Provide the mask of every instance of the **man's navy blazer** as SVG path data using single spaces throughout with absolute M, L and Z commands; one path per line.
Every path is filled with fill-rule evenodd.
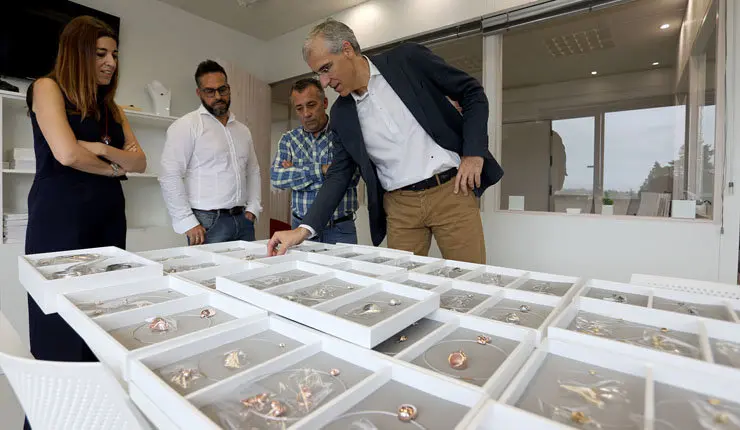
M 481 177 L 481 187 L 473 191 L 478 197 L 490 186 L 498 182 L 503 175 L 503 170 L 488 149 L 488 137 L 487 126 L 489 114 L 488 101 L 483 88 L 477 80 L 465 73 L 449 65 L 422 45 L 408 43 L 369 58 L 425 131 L 441 147 L 464 156 L 480 156 L 485 159 Z M 357 166 L 366 184 L 371 235 L 374 245 L 379 245 L 386 236 L 386 216 L 383 206 L 383 196 L 385 192 L 378 179 L 375 165 L 368 156 L 359 120 L 354 98 L 350 95 L 337 98 L 331 110 L 330 125 L 335 134 L 333 162 L 328 170 L 325 180 L 303 221 L 318 232 L 326 226 L 345 193 Z M 458 102 L 462 108 L 463 115 L 447 100 L 446 95 Z

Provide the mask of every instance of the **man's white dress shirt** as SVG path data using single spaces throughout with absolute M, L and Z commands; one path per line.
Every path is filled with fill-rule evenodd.
M 164 199 L 176 233 L 182 234 L 199 224 L 191 209 L 209 210 L 231 208 L 245 205 L 247 211 L 257 215 L 261 212 L 261 188 L 259 167 L 250 130 L 231 114 L 225 126 L 202 106 L 178 119 L 168 128 L 166 140 L 161 159 L 161 172 L 159 177 Z
M 369 157 L 375 164 L 379 180 L 385 191 L 393 191 L 426 179 L 450 169 L 459 167 L 461 157 L 456 153 L 442 148 L 428 135 L 393 89 L 371 61 L 367 59 L 370 69 L 370 78 L 367 90 L 362 96 L 352 93 L 355 100 L 363 137 Z

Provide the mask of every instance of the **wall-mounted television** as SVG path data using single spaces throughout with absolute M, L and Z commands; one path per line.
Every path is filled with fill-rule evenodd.
M 75 17 L 85 15 L 93 16 L 107 23 L 118 33 L 120 26 L 120 18 L 67 0 L 13 0 L 6 2 L 1 2 L 0 11 L 2 18 L 0 25 L 0 76 L 19 78 L 32 79 L 48 74 L 53 68 L 58 48 L 59 37 L 65 25 Z

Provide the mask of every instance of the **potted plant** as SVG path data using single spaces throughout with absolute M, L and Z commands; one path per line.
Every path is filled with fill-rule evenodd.
M 613 215 L 614 211 L 614 201 L 608 195 L 608 193 L 605 193 L 603 198 L 602 201 L 602 207 L 601 211 L 602 215 Z

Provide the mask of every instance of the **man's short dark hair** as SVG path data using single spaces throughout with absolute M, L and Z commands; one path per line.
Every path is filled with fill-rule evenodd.
M 314 78 L 304 78 L 297 81 L 292 85 L 289 96 L 293 97 L 292 96 L 294 91 L 301 93 L 309 87 L 314 86 L 318 91 L 319 96 L 323 100 L 325 97 L 324 89 L 323 88 L 318 80 Z
M 200 87 L 200 83 L 199 79 L 204 75 L 211 73 L 223 73 L 226 78 L 227 75 L 223 67 L 216 62 L 211 60 L 205 60 L 198 65 L 195 75 L 195 80 L 198 87 Z

